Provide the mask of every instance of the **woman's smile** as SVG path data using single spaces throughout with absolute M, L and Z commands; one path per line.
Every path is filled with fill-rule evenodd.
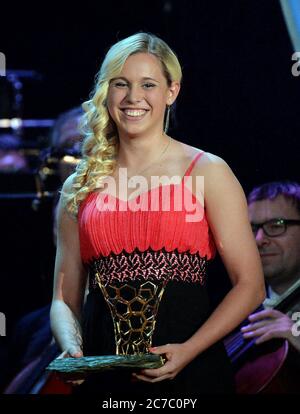
M 121 109 L 121 111 L 123 115 L 127 120 L 132 121 L 138 121 L 144 118 L 149 110 L 143 109 L 134 109 L 124 108 L 126 109 Z

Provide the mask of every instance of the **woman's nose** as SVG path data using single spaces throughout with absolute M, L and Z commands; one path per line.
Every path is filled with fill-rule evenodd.
M 140 88 L 132 86 L 132 87 L 129 88 L 128 91 L 127 97 L 126 97 L 128 101 L 133 103 L 142 101 L 143 97 L 143 92 Z

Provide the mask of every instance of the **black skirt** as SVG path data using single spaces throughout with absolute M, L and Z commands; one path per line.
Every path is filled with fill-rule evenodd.
M 83 384 L 76 388 L 76 394 L 123 393 L 127 395 L 140 394 L 144 396 L 173 394 L 178 396 L 208 394 L 233 394 L 235 389 L 234 384 L 234 377 L 231 365 L 223 344 L 219 341 L 194 359 L 172 380 L 166 380 L 156 383 L 151 383 L 133 380 L 132 370 L 112 370 L 90 375 Z M 207 319 L 211 312 L 206 286 L 201 284 L 178 281 L 170 281 L 166 287 L 158 311 L 155 329 L 151 346 L 158 346 L 173 343 L 183 343 L 192 336 Z M 85 307 L 83 329 L 83 351 L 85 356 L 92 355 L 114 355 L 116 351 L 114 332 L 112 317 L 108 306 L 99 288 L 95 288 L 89 293 Z

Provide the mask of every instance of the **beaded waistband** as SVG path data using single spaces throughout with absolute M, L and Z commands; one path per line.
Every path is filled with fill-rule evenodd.
M 98 285 L 96 275 L 101 275 L 101 280 L 108 284 L 115 281 L 122 282 L 137 280 L 150 281 L 174 280 L 179 281 L 204 284 L 206 276 L 207 263 L 208 261 L 206 257 L 201 257 L 199 253 L 180 252 L 176 249 L 169 252 L 163 248 L 155 251 L 150 248 L 144 251 L 136 249 L 130 253 L 124 250 L 118 254 L 112 252 L 107 256 L 102 256 L 91 261 L 88 265 L 90 272 L 90 287 L 95 289 Z

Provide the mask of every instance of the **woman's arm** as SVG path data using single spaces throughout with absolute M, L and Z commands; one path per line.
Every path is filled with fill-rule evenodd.
M 196 168 L 195 174 L 204 176 L 204 195 L 206 214 L 216 245 L 232 283 L 233 287 L 207 320 L 192 337 L 182 344 L 170 344 L 154 348 L 150 351 L 159 354 L 166 354 L 168 361 L 163 367 L 155 370 L 145 370 L 137 377 L 146 381 L 155 382 L 174 377 L 194 358 L 226 335 L 242 322 L 265 298 L 265 291 L 263 273 L 260 258 L 249 222 L 247 204 L 244 193 L 238 181 L 227 164 L 219 157 L 206 153 L 204 161 L 200 159 Z
M 63 351 L 73 357 L 82 357 L 81 313 L 83 302 L 87 276 L 82 263 L 80 253 L 79 239 L 77 222 L 68 214 L 63 205 L 61 198 L 58 205 L 57 246 L 54 277 L 54 286 L 53 297 L 50 315 L 52 331 L 56 340 Z M 63 191 L 68 191 L 72 181 L 72 175 L 64 182 Z
M 232 288 L 206 322 L 187 342 L 191 353 L 196 355 L 204 350 L 230 332 L 246 318 L 265 299 L 265 288 L 263 272 L 260 258 L 249 221 L 247 203 L 244 193 L 238 181 L 227 164 L 220 158 L 209 153 L 203 169 L 204 181 L 204 197 L 207 218 L 218 250 L 232 283 Z

